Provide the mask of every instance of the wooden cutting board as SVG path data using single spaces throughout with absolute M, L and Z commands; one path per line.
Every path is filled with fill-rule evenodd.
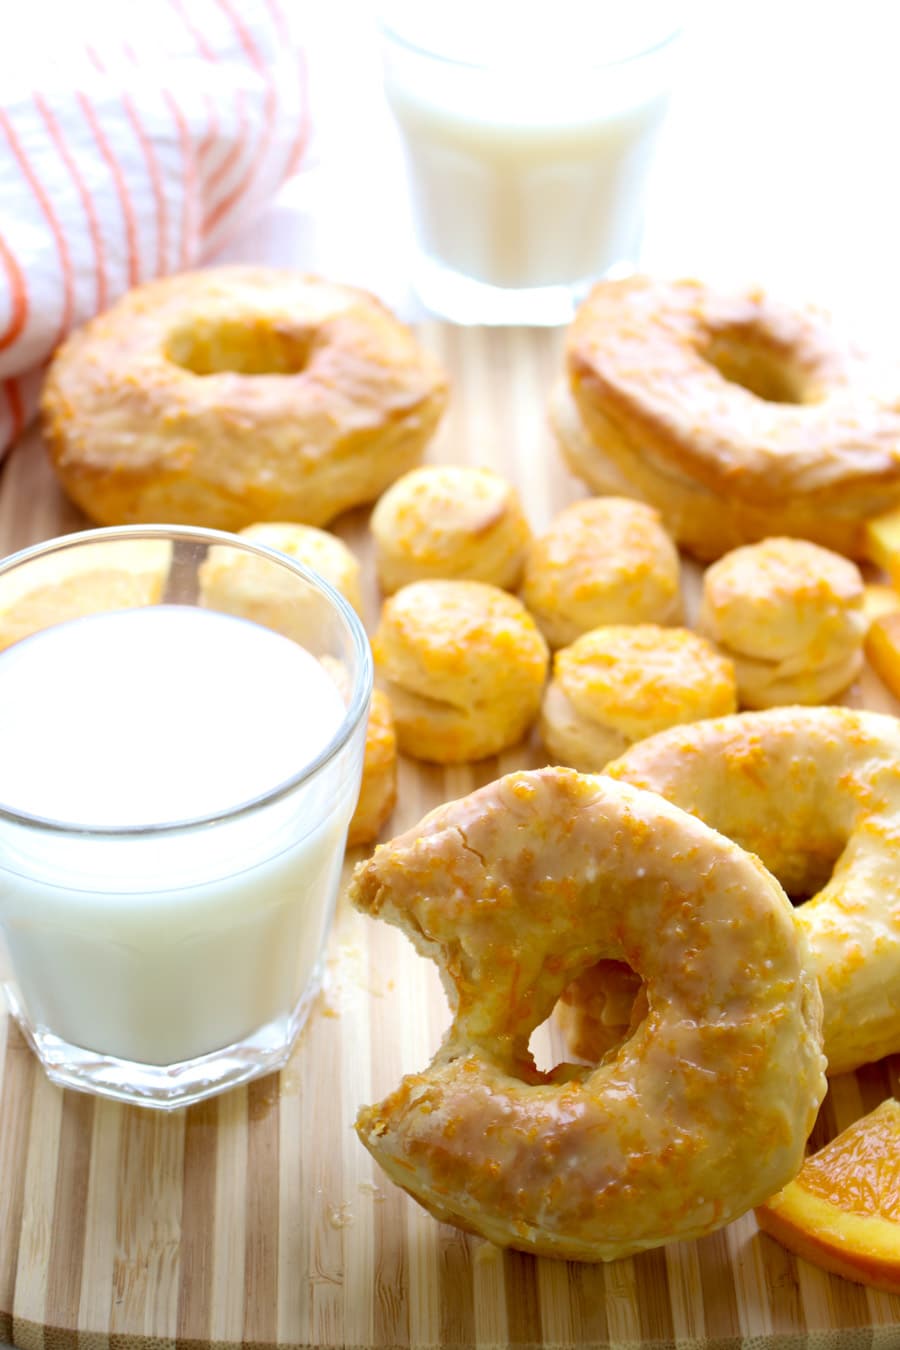
M 379 1173 L 351 1130 L 355 1112 L 427 1062 L 450 1018 L 434 972 L 396 931 L 341 907 L 334 927 L 325 989 L 284 1073 L 170 1116 L 61 1091 L 47 1083 L 15 1027 L 0 1013 L 0 1340 L 61 1350 L 160 1345 L 375 1347 L 550 1346 L 900 1346 L 900 1300 L 826 1275 L 758 1233 L 752 1214 L 699 1242 L 679 1244 L 605 1266 L 566 1264 L 503 1251 L 435 1222 Z M 584 491 L 562 468 L 546 426 L 545 401 L 560 364 L 560 336 L 555 332 L 464 330 L 425 325 L 422 340 L 442 357 L 454 380 L 452 406 L 429 458 L 493 465 L 517 482 L 535 527 Z M 34 434 L 9 457 L 0 479 L 0 553 L 86 524 L 61 498 Z M 533 745 L 478 765 L 446 769 L 401 763 L 399 805 L 388 833 L 414 823 L 427 809 L 516 767 L 544 762 Z M 813 1137 L 816 1147 L 898 1088 L 899 1058 L 834 1080 Z M 853 704 L 898 710 L 869 671 L 848 699 Z M 338 530 L 368 563 L 367 512 L 341 520 Z M 539 1059 L 552 1063 L 564 1053 L 549 1031 L 540 1033 Z M 369 625 L 377 615 L 377 593 L 367 567 Z M 688 605 L 696 600 L 697 574 L 687 569 Z

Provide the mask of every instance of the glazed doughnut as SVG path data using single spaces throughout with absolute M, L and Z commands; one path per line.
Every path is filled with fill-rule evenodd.
M 21 564 L 0 579 L 0 650 L 52 625 L 98 612 L 157 604 L 162 600 L 170 568 L 173 547 L 168 540 L 141 539 L 137 540 L 112 540 L 57 551 Z
M 411 756 L 439 763 L 459 763 L 496 754 L 520 741 L 538 714 L 548 663 L 547 646 L 529 613 L 515 597 L 496 587 L 481 582 L 438 580 L 409 584 L 385 602 L 372 645 L 376 666 L 391 700 L 400 749 Z
M 375 689 L 372 696 L 366 735 L 363 767 L 359 798 L 349 827 L 347 843 L 348 847 L 371 843 L 375 840 L 388 819 L 396 803 L 397 789 L 397 744 L 392 713 L 389 700 L 383 691 Z
M 512 590 L 518 585 L 531 535 L 516 490 L 498 474 L 486 468 L 450 465 L 420 467 L 404 475 L 383 494 L 372 513 L 370 524 L 375 543 L 375 564 L 381 588 L 387 595 L 414 581 L 439 578 L 476 580 Z
M 552 647 L 566 646 L 592 628 L 619 623 L 675 623 L 681 615 L 680 566 L 677 550 L 661 523 L 659 512 L 648 505 L 625 498 L 610 497 L 582 500 L 563 510 L 529 549 L 521 596 Z
M 780 705 L 825 703 L 848 687 L 860 671 L 863 659 L 862 645 L 867 623 L 864 608 L 864 584 L 858 568 L 849 560 L 808 541 L 790 538 L 773 538 L 729 552 L 705 572 L 698 630 L 712 640 L 734 662 L 741 705 L 757 709 Z
M 839 338 L 822 314 L 780 303 L 759 290 L 726 295 L 694 281 L 664 282 L 638 277 L 598 283 L 578 312 L 568 334 L 565 377 L 553 395 L 551 417 L 568 465 L 598 493 L 617 493 L 645 499 L 657 507 L 677 541 L 706 561 L 739 545 L 776 534 L 805 537 L 850 556 L 861 555 L 863 522 L 900 502 L 900 378 Z
M 824 1045 L 829 1074 L 841 1073 L 900 1049 L 900 722 L 890 716 L 835 707 L 769 709 L 672 728 L 638 744 L 604 770 L 614 778 L 658 792 L 757 855 L 793 897 L 811 896 L 795 912 L 805 933 L 824 1002 Z
M 181 274 L 148 283 L 132 291 L 67 339 L 51 363 L 42 395 L 44 430 L 53 464 L 66 492 L 92 519 L 101 523 L 177 522 L 235 530 L 254 522 L 290 520 L 322 526 L 346 508 L 374 499 L 394 479 L 417 462 L 444 409 L 447 387 L 444 374 L 408 331 L 376 299 L 360 291 L 287 270 L 240 265 Z
M 201 603 L 206 607 L 247 619 L 274 630 L 301 644 L 321 645 L 310 636 L 321 624 L 321 611 L 317 598 L 308 604 L 293 574 L 264 557 L 221 546 L 213 546 L 198 570 Z M 307 567 L 335 587 L 360 614 L 362 610 L 359 563 L 348 547 L 336 536 L 315 527 L 279 522 L 253 524 L 239 532 L 240 537 L 276 550 Z
M 585 772 L 598 772 L 636 741 L 672 725 L 737 711 L 736 686 L 733 666 L 711 643 L 687 629 L 643 625 L 602 627 L 585 634 L 555 655 L 552 678 L 545 691 L 540 718 L 541 737 L 553 761 Z
M 453 1023 L 429 1068 L 409 1076 L 382 1103 L 361 1109 L 358 1135 L 389 1176 L 436 1216 L 502 1244 L 538 1254 L 591 1261 L 615 1259 L 674 1239 L 697 1237 L 731 1220 L 796 1174 L 824 1087 L 819 997 L 802 936 L 783 891 L 752 856 L 657 796 L 599 776 L 546 769 L 514 773 L 428 815 L 419 826 L 378 849 L 356 872 L 349 893 L 358 908 L 400 926 L 420 953 L 436 961 L 453 1008 Z M 601 957 L 627 962 L 646 981 L 650 1008 L 628 1040 L 599 1067 L 561 1066 L 550 1075 L 537 1069 L 527 1046 L 569 982 Z

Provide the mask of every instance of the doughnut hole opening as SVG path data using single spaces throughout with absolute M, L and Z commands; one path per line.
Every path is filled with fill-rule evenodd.
M 733 328 L 711 333 L 700 350 L 701 357 L 716 369 L 726 381 L 740 386 L 761 400 L 772 403 L 800 405 L 815 402 L 818 396 L 808 373 L 784 351 L 776 351 L 764 335 L 751 328 Z
M 230 320 L 196 321 L 171 333 L 165 345 L 165 356 L 174 364 L 198 376 L 205 376 L 228 372 L 246 375 L 292 375 L 300 373 L 307 367 L 312 353 L 313 334 L 302 330 L 282 328 L 268 320 L 261 318 L 257 320 Z
M 608 1055 L 615 1052 L 637 1028 L 648 1010 L 645 986 L 639 975 L 627 963 L 606 959 L 598 962 L 577 978 L 565 989 L 550 1018 L 533 1033 L 530 1048 L 539 1069 L 548 1073 L 563 1064 L 573 1062 L 595 1066 Z

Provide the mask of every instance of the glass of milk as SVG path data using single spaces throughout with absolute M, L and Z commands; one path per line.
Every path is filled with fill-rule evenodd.
M 591 282 L 613 270 L 626 271 L 638 258 L 647 174 L 667 103 L 678 31 L 677 7 L 669 0 L 637 0 L 616 5 L 600 0 L 454 0 L 453 4 L 387 0 L 379 9 L 386 91 L 404 146 L 418 255 L 413 279 L 421 299 L 430 311 L 460 323 L 551 324 L 566 323 Z
M 49 1076 L 62 1085 L 157 1108 L 178 1108 L 284 1065 L 318 987 L 349 822 L 359 789 L 372 673 L 369 643 L 351 605 L 321 578 L 278 552 L 220 532 L 174 527 L 130 527 L 88 531 L 31 548 L 0 563 L 0 971 L 10 1009 Z M 228 612 L 228 595 L 204 585 L 204 564 L 211 550 L 253 555 L 253 577 L 280 605 L 270 629 Z

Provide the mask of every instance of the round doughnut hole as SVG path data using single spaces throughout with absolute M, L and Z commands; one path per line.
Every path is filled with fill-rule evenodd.
M 561 1063 L 579 1063 L 593 1066 L 626 1041 L 643 1019 L 647 1010 L 645 986 L 639 975 L 626 963 L 613 960 L 601 960 L 569 985 L 559 1000 L 551 1017 L 533 1033 L 530 1048 L 539 1069 L 549 1072 Z
M 168 360 L 198 376 L 204 376 L 230 372 L 246 375 L 292 375 L 302 372 L 309 363 L 313 344 L 312 336 L 309 332 L 282 329 L 267 320 L 248 321 L 222 319 L 210 321 L 196 321 L 171 333 L 164 348 Z
M 724 329 L 710 335 L 706 343 L 700 350 L 700 355 L 719 372 L 726 381 L 740 386 L 761 400 L 772 403 L 801 405 L 813 401 L 807 373 L 752 328 Z

